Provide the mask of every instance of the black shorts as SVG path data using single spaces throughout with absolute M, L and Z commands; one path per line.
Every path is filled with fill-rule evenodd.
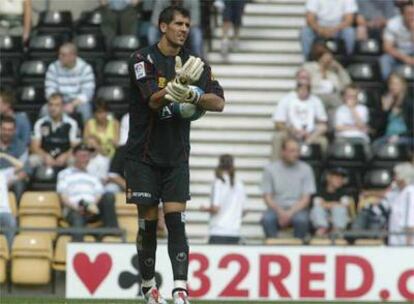
M 190 199 L 189 186 L 189 167 L 188 163 L 184 163 L 171 167 L 164 167 L 156 166 L 140 161 L 127 160 L 125 169 L 125 173 L 127 186 L 127 203 L 150 205 L 157 205 L 160 201 L 164 202 L 180 202 L 184 203 Z

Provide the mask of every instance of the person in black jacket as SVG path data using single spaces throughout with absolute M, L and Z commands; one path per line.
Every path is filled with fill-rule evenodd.
M 189 139 L 190 121 L 175 117 L 170 107 L 171 102 L 189 103 L 208 111 L 222 111 L 224 106 L 223 90 L 220 85 L 212 76 L 210 67 L 199 58 L 192 56 L 183 46 L 189 34 L 190 26 L 190 16 L 188 11 L 181 7 L 170 6 L 164 9 L 159 15 L 159 28 L 162 34 L 161 40 L 156 44 L 135 52 L 131 55 L 129 63 L 129 72 L 131 84 L 130 112 L 130 128 L 127 142 L 126 161 L 127 203 L 138 204 L 139 228 L 137 239 L 138 265 L 143 279 L 141 286 L 146 303 L 167 303 L 159 294 L 154 277 L 155 273 L 156 233 L 158 217 L 158 204 L 162 201 L 165 221 L 168 231 L 168 251 L 172 266 L 174 279 L 173 304 L 189 304 L 187 291 L 188 255 L 189 249 L 185 231 L 185 217 L 186 201 L 190 199 L 189 190 L 189 158 L 190 144 Z M 204 94 L 196 93 L 190 88 L 189 83 L 203 89 Z

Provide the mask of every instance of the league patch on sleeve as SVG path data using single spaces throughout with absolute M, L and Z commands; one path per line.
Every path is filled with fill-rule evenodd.
M 137 80 L 144 78 L 146 76 L 145 65 L 144 61 L 134 64 L 134 68 L 135 74 Z

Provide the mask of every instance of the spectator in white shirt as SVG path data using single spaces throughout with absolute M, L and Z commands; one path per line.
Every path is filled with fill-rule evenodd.
M 105 185 L 108 179 L 109 168 L 110 164 L 110 158 L 103 154 L 103 150 L 100 139 L 94 135 L 90 135 L 84 139 L 85 143 L 90 147 L 92 151 L 90 160 L 87 167 L 87 172 L 98 177 L 101 182 Z
M 6 229 L 4 233 L 8 242 L 9 248 L 11 249 L 13 239 L 15 233 L 12 229 L 17 227 L 16 219 L 12 213 L 8 196 L 8 184 L 13 178 L 16 170 L 21 170 L 23 167 L 23 163 L 17 159 L 10 155 L 0 152 L 0 159 L 4 159 L 8 161 L 12 166 L 8 168 L 4 169 L 0 169 L 0 198 L 1 196 L 0 205 L 0 227 Z
M 91 149 L 85 144 L 81 143 L 73 149 L 74 155 L 74 165 L 60 172 L 58 176 L 57 185 L 57 190 L 64 208 L 64 216 L 71 226 L 78 228 L 84 227 L 88 222 L 92 222 L 101 219 L 105 228 L 117 228 L 118 224 L 115 209 L 114 198 L 113 194 L 105 193 L 103 186 L 99 179 L 94 175 L 87 172 L 87 168 L 91 155 Z M 82 241 L 84 236 L 80 233 L 74 233 L 72 238 L 76 241 Z
M 211 205 L 207 207 L 202 207 L 201 210 L 209 212 L 211 215 L 209 231 L 210 236 L 209 241 L 210 244 L 238 244 L 240 240 L 241 229 L 243 213 L 247 199 L 244 187 L 243 182 L 235 176 L 234 160 L 232 155 L 226 154 L 220 156 L 218 166 L 215 172 L 216 177 L 212 187 L 211 200 Z
M 45 91 L 47 100 L 54 93 L 59 93 L 63 95 L 65 105 L 64 109 L 66 113 L 71 114 L 78 112 L 82 117 L 83 122 L 86 122 L 92 115 L 91 101 L 93 97 L 95 88 L 95 79 L 92 67 L 77 55 L 77 48 L 73 43 L 69 42 L 63 44 L 59 50 L 59 59 L 51 63 L 48 68 L 45 78 Z
M 400 163 L 394 169 L 394 184 L 390 191 L 385 195 L 385 199 L 389 204 L 391 211 L 389 219 L 389 231 L 391 234 L 388 240 L 389 245 L 404 246 L 414 246 L 414 166 L 410 163 Z M 409 234 L 408 235 L 396 234 L 392 234 L 393 232 L 398 233 L 404 232 Z
M 381 56 L 380 61 L 381 69 L 383 80 L 386 80 L 393 70 L 399 65 L 404 64 L 414 66 L 414 4 L 411 2 L 407 2 L 401 9 L 402 15 L 398 15 L 389 20 L 383 34 L 383 48 L 385 54 Z
M 327 140 L 325 136 L 327 129 L 327 114 L 321 101 L 319 98 L 311 94 L 310 79 L 309 74 L 306 70 L 302 69 L 297 72 L 296 77 L 297 84 L 296 90 L 289 93 L 280 100 L 273 115 L 273 121 L 275 125 L 276 132 L 273 139 L 272 154 L 272 159 L 278 159 L 282 140 L 287 137 L 295 137 L 299 142 L 309 144 L 319 144 L 324 152 L 327 148 Z
M 355 85 L 350 85 L 345 88 L 343 95 L 343 102 L 345 103 L 338 108 L 335 114 L 335 136 L 337 140 L 341 140 L 359 143 L 369 143 L 368 130 L 368 125 L 369 115 L 368 108 L 364 105 L 358 103 L 358 98 L 357 98 L 359 91 Z
M 311 47 L 316 38 L 320 38 L 325 39 L 342 38 L 345 42 L 346 51 L 348 55 L 352 54 L 354 47 L 356 36 L 354 28 L 352 26 L 354 14 L 357 12 L 357 5 L 355 0 L 307 0 L 306 5 L 306 14 L 307 26 L 301 31 L 301 40 L 303 53 L 306 59 L 308 58 L 310 53 Z

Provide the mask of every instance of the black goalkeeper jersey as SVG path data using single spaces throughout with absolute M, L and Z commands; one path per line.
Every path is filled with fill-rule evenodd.
M 156 112 L 149 107 L 149 102 L 151 95 L 165 87 L 175 76 L 175 56 L 166 56 L 162 54 L 157 45 L 154 45 L 134 52 L 130 57 L 128 66 L 131 86 L 131 90 L 129 106 L 130 118 L 130 126 L 127 144 L 127 159 L 141 161 L 160 166 L 174 166 L 183 162 L 188 162 L 190 148 L 189 135 L 191 122 L 174 117 L 168 105 Z M 214 93 L 224 99 L 222 88 L 218 82 L 212 78 L 210 65 L 205 64 L 203 73 L 198 82 L 193 84 L 203 89 L 204 93 Z M 184 64 L 191 54 L 186 49 L 182 49 L 178 55 Z

